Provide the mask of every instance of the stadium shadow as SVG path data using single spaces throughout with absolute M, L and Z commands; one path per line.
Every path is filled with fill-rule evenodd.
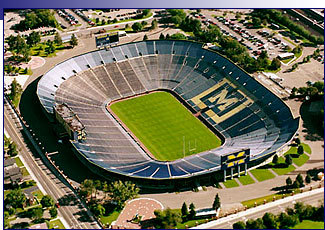
M 85 179 L 98 179 L 98 176 L 93 173 L 85 166 L 80 162 L 69 147 L 69 145 L 61 144 L 58 143 L 58 139 L 54 132 L 51 128 L 51 124 L 47 118 L 42 110 L 39 100 L 36 94 L 37 84 L 40 78 L 38 78 L 29 85 L 23 93 L 20 100 L 19 109 L 22 116 L 32 130 L 35 135 L 39 140 L 47 153 L 53 153 L 50 157 L 56 164 L 62 170 L 66 176 L 77 183 L 81 183 Z M 33 150 L 32 152 L 35 157 L 40 157 Z M 27 138 L 28 137 L 24 137 L 26 142 L 29 142 Z M 28 145 L 31 150 L 33 149 Z
M 324 133 L 322 132 L 324 131 L 322 128 L 323 126 L 320 121 L 322 119 L 317 119 L 317 116 L 309 112 L 310 104 L 309 102 L 303 102 L 300 108 L 300 114 L 303 121 L 303 127 L 304 129 L 302 130 L 304 137 L 308 140 L 312 141 L 316 141 L 323 140 Z

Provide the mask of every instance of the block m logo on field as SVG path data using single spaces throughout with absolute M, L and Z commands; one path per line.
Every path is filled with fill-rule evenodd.
M 227 98 L 228 93 L 227 89 L 223 89 L 220 93 L 208 99 L 209 107 L 211 110 L 212 108 L 214 112 L 217 113 L 224 110 L 229 107 L 229 106 L 238 102 L 239 102 L 239 99 L 235 97 Z

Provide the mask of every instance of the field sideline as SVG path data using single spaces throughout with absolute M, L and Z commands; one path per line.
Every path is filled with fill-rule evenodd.
M 157 160 L 166 161 L 172 161 L 184 157 L 184 148 L 186 157 L 187 156 L 215 148 L 221 145 L 221 140 L 199 120 L 195 117 L 175 98 L 170 94 L 166 92 L 156 92 L 146 95 L 133 98 L 115 103 L 110 106 L 111 109 L 119 118 L 133 133 L 146 147 Z M 185 143 L 183 140 L 185 137 Z

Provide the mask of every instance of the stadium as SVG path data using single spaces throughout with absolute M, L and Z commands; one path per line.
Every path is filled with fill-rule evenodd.
M 160 40 L 151 40 L 120 45 L 95 51 L 71 58 L 57 65 L 42 76 L 37 87 L 37 94 L 45 113 L 50 120 L 55 120 L 68 130 L 71 144 L 77 157 L 94 172 L 108 179 L 114 177 L 132 180 L 141 186 L 159 189 L 174 188 L 180 186 L 189 186 L 194 183 L 202 183 L 213 178 L 224 178 L 235 170 L 239 171 L 262 163 L 289 143 L 297 131 L 299 124 L 299 118 L 294 118 L 289 108 L 284 102 L 235 64 L 216 52 L 205 48 L 201 43 L 186 41 Z

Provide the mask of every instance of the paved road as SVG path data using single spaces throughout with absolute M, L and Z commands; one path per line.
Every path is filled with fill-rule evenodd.
M 24 137 L 22 136 L 21 129 L 18 129 L 15 123 L 18 124 L 16 121 L 13 121 L 13 112 L 9 109 L 9 105 L 5 103 L 4 108 L 4 126 L 11 138 L 17 145 L 21 155 L 33 173 L 37 178 L 41 185 L 43 187 L 47 194 L 51 195 L 56 201 L 67 201 L 59 209 L 59 215 L 62 216 L 69 226 L 70 228 L 77 229 L 99 229 L 100 227 L 97 223 L 90 218 L 85 207 L 81 203 L 76 197 L 70 188 L 66 185 L 53 174 L 38 156 L 33 155 L 33 154 L 27 146 L 24 141 Z
M 232 226 L 235 222 L 240 221 L 245 221 L 249 219 L 255 219 L 263 216 L 265 212 L 269 212 L 274 214 L 278 214 L 284 211 L 288 207 L 293 207 L 296 202 L 301 202 L 315 206 L 318 206 L 320 202 L 324 200 L 324 192 L 319 192 L 319 193 L 309 196 L 302 198 L 297 199 L 294 201 L 290 200 L 286 202 L 276 206 L 263 209 L 263 211 L 260 211 L 249 214 L 243 217 L 234 218 L 226 222 L 209 226 L 208 229 L 232 229 Z

